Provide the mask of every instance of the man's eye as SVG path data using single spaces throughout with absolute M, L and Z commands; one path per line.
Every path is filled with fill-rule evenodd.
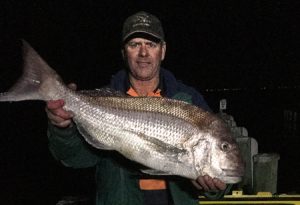
M 128 45 L 129 47 L 134 48 L 138 47 L 139 43 L 133 42 L 129 42 Z
M 157 44 L 153 42 L 149 42 L 147 43 L 148 47 L 153 48 L 157 47 Z

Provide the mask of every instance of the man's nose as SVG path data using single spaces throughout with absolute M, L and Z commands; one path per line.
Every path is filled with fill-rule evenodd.
M 145 56 L 149 55 L 148 54 L 148 50 L 146 45 L 144 44 L 142 44 L 139 50 L 139 55 L 144 57 Z

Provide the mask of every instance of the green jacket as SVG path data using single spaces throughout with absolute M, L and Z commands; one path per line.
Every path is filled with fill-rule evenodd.
M 97 187 L 96 200 L 96 205 L 139 205 L 143 204 L 143 197 L 138 185 L 139 176 L 138 165 L 126 159 L 115 151 L 106 151 L 96 150 L 86 143 L 77 130 L 75 126 L 65 129 L 58 128 L 49 124 L 48 130 L 49 148 L 54 157 L 62 162 L 66 166 L 76 168 L 96 167 L 96 183 Z M 184 85 L 176 81 L 172 74 L 165 70 L 162 70 L 164 89 L 167 97 L 171 97 L 191 103 L 202 105 L 205 109 L 209 109 L 202 97 L 199 93 L 192 88 Z M 198 192 L 189 180 L 181 177 L 166 177 L 169 189 L 175 205 L 194 205 L 198 204 Z M 112 78 L 111 87 L 118 90 L 126 89 L 125 84 L 126 76 L 124 71 L 122 71 Z

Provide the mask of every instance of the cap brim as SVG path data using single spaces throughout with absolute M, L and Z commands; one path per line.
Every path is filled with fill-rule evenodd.
M 123 42 L 125 43 L 129 41 L 130 39 L 137 38 L 144 38 L 152 41 L 157 42 L 163 41 L 163 39 L 159 36 L 150 32 L 144 31 L 136 31 L 129 33 L 123 38 Z

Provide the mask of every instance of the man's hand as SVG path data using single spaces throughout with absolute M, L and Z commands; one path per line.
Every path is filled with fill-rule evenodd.
M 206 175 L 204 176 L 200 176 L 195 180 L 192 181 L 192 182 L 197 189 L 207 191 L 222 191 L 226 189 L 226 184 L 220 180 L 216 178 L 212 179 L 210 176 Z
M 58 127 L 63 128 L 69 127 L 72 123 L 73 114 L 70 112 L 64 110 L 63 107 L 65 103 L 63 100 L 52 100 L 47 102 L 45 110 L 47 114 L 47 116 L 50 122 L 54 125 Z M 77 87 L 76 84 L 72 83 L 68 85 L 69 88 L 73 90 L 76 90 Z

